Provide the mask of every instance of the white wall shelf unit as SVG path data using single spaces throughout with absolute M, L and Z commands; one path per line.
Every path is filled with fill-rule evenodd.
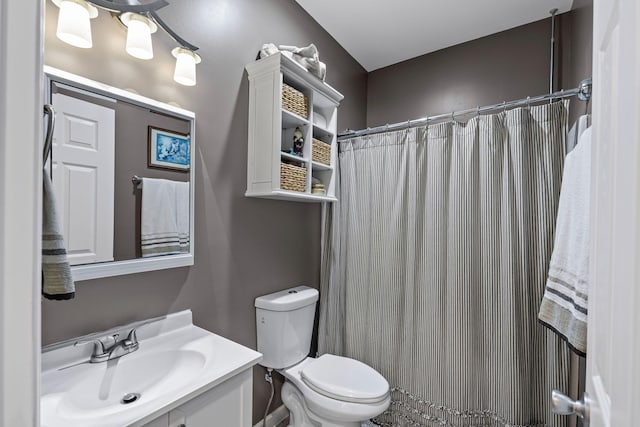
M 344 96 L 327 84 L 308 72 L 295 62 L 279 53 L 246 65 L 249 82 L 248 158 L 247 173 L 247 189 L 245 196 L 304 202 L 328 202 L 337 201 L 335 194 L 335 163 L 337 159 L 337 109 Z M 302 117 L 283 108 L 282 96 L 283 84 L 290 86 L 305 95 L 308 100 L 308 117 Z M 284 162 L 304 169 L 306 178 L 303 191 L 294 191 L 283 188 L 281 181 L 281 166 Z M 312 159 L 312 138 L 322 141 L 331 147 L 330 165 Z M 301 157 L 292 153 L 293 135 L 296 128 L 300 128 L 304 138 L 304 146 Z M 312 194 L 312 184 L 319 181 L 325 189 L 325 195 Z

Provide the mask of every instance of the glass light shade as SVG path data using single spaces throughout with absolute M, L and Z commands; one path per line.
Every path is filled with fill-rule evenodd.
M 90 21 L 90 11 L 88 6 L 84 1 L 65 0 L 59 1 L 59 12 L 56 35 L 61 40 L 73 46 L 81 48 L 92 48 L 92 39 Z
M 152 30 L 147 18 L 135 14 L 127 23 L 128 31 L 127 30 L 126 49 L 127 53 L 134 57 L 146 60 L 153 58 L 153 52 L 151 36 Z
M 174 80 L 178 83 L 187 86 L 192 86 L 196 85 L 196 64 L 201 62 L 201 58 L 194 52 L 184 48 L 176 48 L 171 52 L 176 59 L 176 64 L 174 74 Z

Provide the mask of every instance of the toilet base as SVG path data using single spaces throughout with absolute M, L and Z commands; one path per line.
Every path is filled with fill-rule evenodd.
M 284 382 L 281 393 L 282 401 L 290 412 L 290 416 L 289 427 L 361 427 L 361 422 L 340 422 L 327 419 L 316 414 L 309 410 L 302 394 L 297 388 L 288 381 Z

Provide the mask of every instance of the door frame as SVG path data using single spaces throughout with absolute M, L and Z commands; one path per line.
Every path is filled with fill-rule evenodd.
M 42 110 L 43 7 L 43 0 L 1 0 L 0 5 L 0 95 L 0 158 L 0 426 L 39 426 L 39 385 L 41 336 L 40 279 L 42 163 L 42 140 L 43 114 Z

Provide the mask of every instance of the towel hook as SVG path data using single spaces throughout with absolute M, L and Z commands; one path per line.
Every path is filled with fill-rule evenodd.
M 52 105 L 46 103 L 43 108 L 44 112 L 48 119 L 47 124 L 47 128 L 45 141 L 43 151 L 43 163 L 46 163 L 51 153 L 52 145 L 52 141 L 55 124 L 55 111 Z

